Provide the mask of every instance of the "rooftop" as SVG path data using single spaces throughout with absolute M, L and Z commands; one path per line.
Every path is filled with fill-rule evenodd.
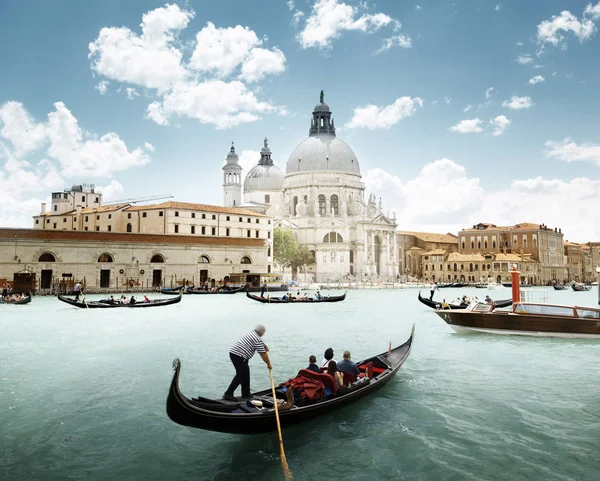
M 425 256 L 430 255 L 445 255 L 447 252 L 443 249 L 435 249 L 421 253 L 421 255 Z
M 250 210 L 239 208 L 221 207 L 223 206 L 210 205 L 182 202 L 172 201 L 168 201 L 158 204 L 152 204 L 128 207 L 127 211 L 143 211 L 148 210 L 171 209 L 191 210 L 215 213 L 220 213 L 252 216 L 257 217 L 266 217 L 263 215 Z
M 450 233 L 444 234 L 422 232 L 404 231 L 397 231 L 397 234 L 406 235 L 410 235 L 415 237 L 426 242 L 450 243 L 454 244 L 458 244 L 458 238 L 454 235 Z

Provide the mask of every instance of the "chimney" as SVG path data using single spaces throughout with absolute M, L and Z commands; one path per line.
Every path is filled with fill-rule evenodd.
M 47 212 L 46 205 L 45 201 L 44 203 L 41 203 L 41 215 L 45 215 Z

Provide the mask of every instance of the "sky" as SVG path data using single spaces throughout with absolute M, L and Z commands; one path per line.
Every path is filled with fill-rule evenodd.
M 571 242 L 600 241 L 600 94 L 600 1 L 546 0 L 361 1 L 343 0 L 184 1 L 176 3 L 141 0 L 64 1 L 6 0 L 0 3 L 0 227 L 29 227 L 49 194 L 74 184 L 93 183 L 104 192 L 105 201 L 172 194 L 177 201 L 222 204 L 221 167 L 233 141 L 245 171 L 257 162 L 264 137 L 268 137 L 274 162 L 283 169 L 291 152 L 308 134 L 312 110 L 322 89 L 335 119 L 337 134 L 356 152 L 367 191 L 383 198 L 384 212 L 395 213 L 399 229 L 451 233 L 483 221 L 500 225 L 531 222 L 560 227 Z

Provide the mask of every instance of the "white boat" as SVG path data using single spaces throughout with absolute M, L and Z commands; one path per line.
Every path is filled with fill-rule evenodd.
M 488 283 L 487 285 L 487 289 L 492 290 L 504 290 L 508 289 L 508 288 L 499 283 Z

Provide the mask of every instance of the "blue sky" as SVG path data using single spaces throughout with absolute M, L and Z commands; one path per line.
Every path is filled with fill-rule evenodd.
M 450 231 L 484 220 L 498 224 L 525 221 L 561 226 L 570 240 L 600 240 L 598 169 L 600 165 L 599 80 L 600 5 L 590 1 L 557 0 L 529 2 L 476 0 L 359 2 L 348 0 L 243 1 L 191 1 L 172 4 L 142 0 L 73 2 L 24 0 L 0 2 L 0 226 L 28 225 L 48 193 L 74 183 L 93 182 L 114 199 L 170 193 L 179 200 L 221 204 L 221 167 L 232 140 L 249 166 L 267 136 L 276 162 L 282 169 L 296 144 L 307 136 L 311 111 L 322 88 L 335 117 L 339 137 L 347 141 L 357 154 L 367 188 L 384 198 L 384 208 L 397 212 L 399 226 L 404 229 Z

